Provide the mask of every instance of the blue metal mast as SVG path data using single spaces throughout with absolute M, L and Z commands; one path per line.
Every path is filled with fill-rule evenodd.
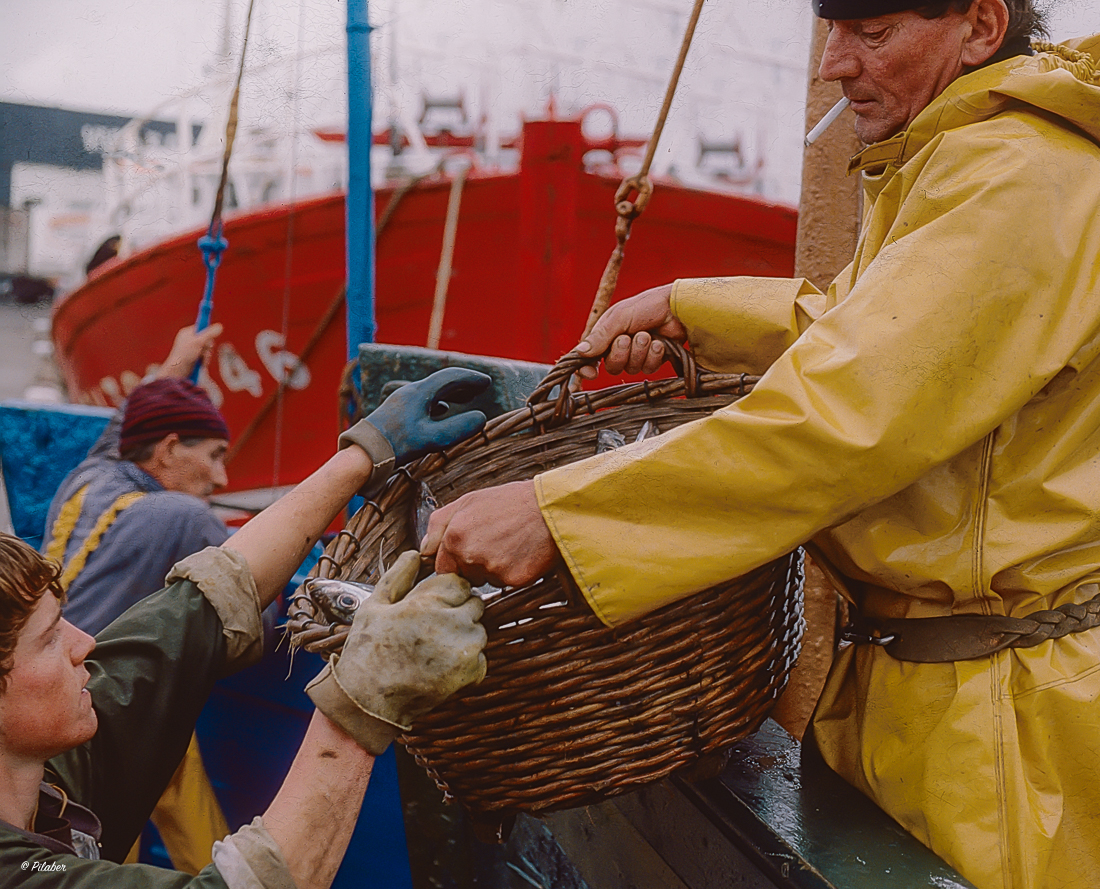
M 370 160 L 372 128 L 372 91 L 370 57 L 370 27 L 368 19 L 368 0 L 348 0 L 347 16 L 348 100 L 348 139 L 349 175 L 346 202 L 346 257 L 347 279 L 346 298 L 348 359 L 358 359 L 358 344 L 375 340 L 376 326 L 374 302 L 375 282 L 374 252 L 375 248 L 374 211 Z
M 368 0 L 347 0 L 348 118 L 347 136 L 349 171 L 346 205 L 346 282 L 347 346 L 349 360 L 358 359 L 358 346 L 375 340 L 375 240 L 373 195 L 371 186 L 372 102 Z M 350 887 L 386 887 L 390 889 L 413 889 L 394 756 L 392 748 L 376 760 L 363 809 L 343 865 L 334 883 L 334 889 Z M 358 374 L 352 376 L 358 387 Z

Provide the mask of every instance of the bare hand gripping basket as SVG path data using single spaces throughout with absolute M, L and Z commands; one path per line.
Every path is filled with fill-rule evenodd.
M 485 834 L 498 834 L 517 812 L 538 813 L 593 803 L 677 772 L 721 765 L 726 749 L 758 728 L 788 680 L 802 637 L 802 555 L 799 550 L 751 573 L 672 604 L 612 630 L 598 621 L 563 568 L 525 587 L 489 593 L 483 621 L 488 633 L 488 676 L 479 686 L 466 688 L 418 723 L 401 741 L 449 798 L 460 802 Z M 415 547 L 414 512 L 423 481 L 441 505 L 467 492 L 523 478 L 595 454 L 599 430 L 614 429 L 631 442 L 647 421 L 663 430 L 706 416 L 749 391 L 756 378 L 700 371 L 689 352 L 669 343 L 678 378 L 625 384 L 593 392 L 570 392 L 572 374 L 594 360 L 570 353 L 557 364 L 523 408 L 490 421 L 480 436 L 422 460 L 394 476 L 376 500 L 359 511 L 329 547 L 313 572 L 319 576 L 372 583 L 400 552 Z M 301 589 L 293 598 L 288 616 L 293 643 L 326 656 L 342 646 L 348 627 L 328 622 L 319 606 Z

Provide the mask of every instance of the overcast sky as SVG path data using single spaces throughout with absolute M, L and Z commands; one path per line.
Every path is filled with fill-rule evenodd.
M 218 50 L 224 19 L 224 0 L 0 0 L 0 99 L 124 113 L 144 113 L 175 92 L 195 85 Z M 260 41 L 254 51 L 261 54 L 299 45 L 307 50 L 341 42 L 345 4 L 339 0 L 256 0 Z M 452 20 L 459 34 L 471 35 L 487 27 L 478 17 L 477 0 L 396 0 L 401 10 L 400 27 L 406 38 L 418 31 L 430 32 L 441 16 Z M 772 0 L 757 2 L 722 0 L 722 6 L 737 6 L 741 41 L 753 46 L 755 34 L 775 35 L 775 10 L 810 4 L 807 0 Z M 1100 31 L 1100 4 L 1095 0 L 1056 0 L 1051 4 L 1054 36 L 1059 39 Z M 690 0 L 636 0 L 620 3 L 623 19 L 666 18 L 670 9 L 690 9 Z M 608 0 L 547 0 L 559 6 L 564 14 L 608 4 Z M 373 24 L 392 19 L 390 8 L 394 0 L 373 0 L 370 5 Z M 245 6 L 244 0 L 232 0 L 234 24 L 238 30 Z M 719 13 L 714 2 L 704 8 L 704 23 Z M 802 46 L 804 34 L 791 34 L 792 44 Z M 533 0 L 514 0 L 514 7 L 530 7 Z M 785 27 L 790 15 L 778 17 Z M 298 22 L 305 26 L 299 37 Z
M 407 131 L 420 115 L 426 100 L 461 96 L 471 121 L 488 116 L 489 132 L 518 133 L 520 117 L 539 117 L 552 96 L 558 113 L 569 117 L 599 102 L 615 109 L 620 134 L 645 137 L 652 130 L 692 4 L 691 0 L 370 0 L 376 128 L 397 108 Z M 228 94 L 207 90 L 184 111 L 163 103 L 209 80 L 220 53 L 229 59 L 224 70 L 232 72 L 240 51 L 247 0 L 0 0 L 0 100 L 173 119 L 217 121 L 228 106 Z M 711 0 L 705 6 L 652 171 L 656 174 L 702 175 L 703 146 L 727 146 L 734 152 L 706 154 L 706 163 L 729 172 L 741 187 L 792 205 L 798 201 L 804 127 L 804 99 L 812 18 L 809 0 Z M 343 126 L 346 119 L 345 50 L 346 0 L 256 0 L 247 59 L 251 73 L 241 100 L 242 123 L 284 133 Z M 1051 30 L 1056 40 L 1100 31 L 1100 0 L 1051 0 Z

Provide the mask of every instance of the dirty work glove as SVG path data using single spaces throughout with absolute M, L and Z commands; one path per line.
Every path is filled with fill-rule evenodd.
M 374 470 L 361 492 L 366 497 L 391 475 L 394 469 L 431 452 L 440 451 L 473 435 L 485 425 L 486 417 L 482 412 L 470 410 L 445 417 L 451 402 L 466 403 L 487 389 L 492 382 L 489 376 L 467 368 L 450 367 L 435 372 L 422 380 L 401 386 L 368 416 L 340 435 L 338 444 L 341 449 L 354 443 L 367 452 L 374 464 Z
M 341 654 L 331 656 L 326 667 L 305 689 L 319 710 L 374 755 L 380 755 L 399 732 L 408 731 L 414 721 L 461 688 L 484 677 L 486 633 L 478 621 L 484 609 L 480 600 L 471 596 L 469 584 L 456 574 L 434 575 L 413 587 L 420 564 L 419 553 L 412 551 L 402 554 L 380 580 L 370 597 L 359 606 Z

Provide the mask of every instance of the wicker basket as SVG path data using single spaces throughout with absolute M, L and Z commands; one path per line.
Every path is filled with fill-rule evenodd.
M 592 803 L 699 764 L 719 764 L 726 748 L 757 729 L 785 685 L 799 650 L 802 632 L 802 558 L 800 550 L 739 578 L 665 607 L 613 630 L 596 618 L 564 570 L 519 589 L 508 588 L 487 598 L 483 622 L 488 632 L 488 676 L 480 685 L 463 690 L 422 720 L 402 742 L 448 796 L 462 803 L 485 835 L 496 835 L 516 812 L 537 813 Z M 414 547 L 413 514 L 420 481 L 425 481 L 441 505 L 473 490 L 525 478 L 594 454 L 598 431 L 610 427 L 632 441 L 647 420 L 663 431 L 714 412 L 750 389 L 755 378 L 699 371 L 689 352 L 669 343 L 678 378 L 621 385 L 591 393 L 570 391 L 568 381 L 587 360 L 571 353 L 558 364 L 531 397 L 528 407 L 490 421 L 482 435 L 421 461 L 393 477 L 379 497 L 359 511 L 329 547 L 313 572 L 320 576 L 373 582 L 399 552 Z M 309 595 L 299 590 L 289 607 L 289 629 L 295 644 L 325 655 L 341 647 L 348 627 L 327 622 Z

